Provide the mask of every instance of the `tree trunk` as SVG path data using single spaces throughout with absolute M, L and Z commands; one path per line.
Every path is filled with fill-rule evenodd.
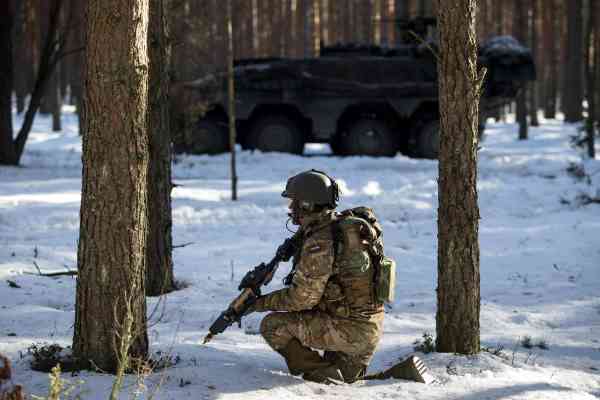
M 31 78 L 27 75 L 31 71 L 30 66 L 31 60 L 28 59 L 27 54 L 28 50 L 26 36 L 26 16 L 25 11 L 26 1 L 18 2 L 14 11 L 14 16 L 15 26 L 13 43 L 19 43 L 19 46 L 13 46 L 13 60 L 15 65 L 19 65 L 19 68 L 13 68 L 13 79 L 16 102 L 17 113 L 20 114 L 25 111 L 25 99 L 28 93 L 28 82 Z
M 535 64 L 539 66 L 538 69 L 541 69 L 541 57 L 539 57 L 537 33 L 538 22 L 537 21 L 539 5 L 537 0 L 529 0 L 531 3 L 531 14 L 529 22 L 530 34 L 529 33 L 530 42 L 530 46 Z M 538 127 L 539 123 L 537 114 L 538 110 L 538 81 L 534 81 L 529 84 L 529 100 L 528 109 L 530 117 L 531 126 Z
M 49 12 L 51 4 L 53 0 L 47 0 L 45 1 L 37 2 L 36 10 L 37 14 L 40 40 L 38 44 L 40 48 L 40 53 L 43 52 L 43 46 L 45 46 L 49 32 Z M 47 115 L 52 113 L 51 103 L 50 103 L 46 92 L 51 87 L 52 73 L 51 73 L 47 84 L 41 98 L 39 109 L 39 113 Z M 38 71 L 41 67 L 38 64 Z M 39 60 L 35 61 L 39 63 Z
M 237 201 L 237 186 L 236 157 L 235 145 L 236 141 L 235 106 L 235 91 L 234 82 L 233 59 L 233 48 L 231 8 L 231 0 L 227 0 L 227 12 L 226 16 L 227 34 L 227 59 L 228 81 L 228 114 L 229 118 L 228 122 L 229 128 L 229 142 L 231 158 L 230 170 L 231 176 L 231 195 L 232 201 Z
M 438 258 L 438 274 L 436 327 L 437 335 L 436 347 L 438 351 L 465 354 L 474 354 L 480 351 L 479 325 L 480 303 L 480 286 L 478 228 L 479 213 L 477 195 L 477 136 L 479 117 L 479 99 L 482 79 L 477 72 L 476 0 L 457 0 L 452 2 L 438 0 L 438 20 L 440 43 L 438 64 L 441 134 L 439 159 Z
M 0 1 L 0 164 L 16 165 L 18 162 L 13 142 L 12 112 L 11 99 L 13 84 L 12 31 L 14 19 L 14 12 L 10 1 Z
M 495 24 L 494 30 L 497 35 L 502 35 L 505 31 L 504 21 L 505 9 L 504 11 L 505 1 L 496 1 L 492 4 L 494 4 L 494 8 L 493 12 Z
M 599 78 L 598 74 L 599 70 L 598 62 L 600 59 L 598 52 L 600 49 L 600 42 L 599 38 L 600 30 L 597 25 L 598 21 L 597 19 L 600 15 L 600 2 L 596 1 L 590 1 L 589 17 L 586 38 L 586 73 L 587 89 L 588 113 L 586 124 L 586 134 L 587 154 L 591 159 L 595 159 L 595 138 L 598 121 L 596 117 L 598 113 L 597 110 L 598 105 L 596 101 L 598 96 L 595 92 L 596 82 Z
M 565 103 L 563 107 L 565 114 L 565 121 L 570 122 L 580 121 L 582 119 L 583 81 L 582 77 L 583 75 L 583 34 L 582 29 L 583 25 L 582 16 L 582 0 L 570 0 L 567 4 L 567 12 L 568 16 L 567 21 L 568 26 L 567 33 L 567 56 L 565 80 Z
M 527 44 L 527 34 L 528 30 L 527 26 L 528 20 L 528 2 L 524 5 L 522 0 L 514 0 L 514 22 L 513 24 L 515 37 L 523 44 Z M 528 138 L 527 103 L 528 85 L 526 84 L 519 92 L 516 98 L 516 120 L 519 126 L 519 140 L 525 140 Z
M 149 132 L 147 128 L 148 78 L 147 34 L 149 5 L 148 0 L 91 0 L 87 6 L 87 45 L 84 98 L 83 170 L 80 232 L 78 250 L 78 271 L 73 349 L 75 357 L 84 360 L 105 371 L 114 372 L 123 356 L 116 351 L 124 346 L 123 340 L 131 334 L 128 352 L 130 357 L 146 359 L 148 350 L 144 280 L 148 227 L 148 212 Z M 131 323 L 130 333 L 126 328 Z
M 52 131 L 56 132 L 62 130 L 61 123 L 61 105 L 62 103 L 60 93 L 59 81 L 60 71 L 57 65 L 50 79 L 46 93 L 45 98 L 50 111 L 52 115 Z
M 24 150 L 27 139 L 32 127 L 35 116 L 40 106 L 43 94 L 50 76 L 56 65 L 57 59 L 57 54 L 61 52 L 66 34 L 62 35 L 61 39 L 57 40 L 58 30 L 58 21 L 60 10 L 62 6 L 62 0 L 53 0 L 49 8 L 49 23 L 48 33 L 45 39 L 36 74 L 36 78 L 29 103 L 23 119 L 23 123 L 18 133 L 16 138 L 12 140 L 12 134 L 9 136 L 2 135 L 1 141 L 5 142 L 0 150 L 0 154 L 6 154 L 0 158 L 0 164 L 18 165 Z M 5 21 L 10 17 L 12 22 L 12 8 L 10 13 L 4 13 Z M 9 138 L 13 144 L 8 144 Z M 3 75 L 5 79 L 8 75 Z M 12 77 L 12 68 L 10 76 Z M 12 86 L 12 78 L 10 80 Z M 8 112 L 11 112 L 10 107 Z
M 554 119 L 556 114 L 556 104 L 558 87 L 557 82 L 559 77 L 558 66 L 559 61 L 558 57 L 557 34 L 557 21 L 555 21 L 555 8 L 553 4 L 555 0 L 551 0 L 552 4 L 542 7 L 543 17 L 543 34 L 544 62 L 545 66 L 543 70 L 544 74 L 542 79 L 544 87 L 544 102 L 543 106 L 544 110 L 544 117 L 548 119 Z
M 79 134 L 83 132 L 82 114 L 82 104 L 83 68 L 85 57 L 85 49 L 70 56 L 70 81 L 69 83 L 71 90 L 72 103 L 75 103 L 78 120 Z M 84 4 L 80 1 L 71 1 L 71 5 L 75 23 L 73 33 L 70 41 L 75 49 L 84 48 L 85 42 L 84 34 L 85 30 L 85 15 Z
M 150 132 L 150 169 L 148 192 L 149 233 L 147 249 L 146 288 L 146 296 L 158 296 L 169 292 L 175 289 L 172 257 L 171 160 L 171 155 L 169 117 L 169 83 L 168 62 L 171 52 L 167 22 L 167 12 L 169 0 L 150 0 L 148 43 L 149 69 L 148 118 L 148 128 Z
M 409 17 L 409 10 L 407 2 L 402 0 L 395 0 L 395 7 L 394 9 L 395 13 L 395 17 L 399 19 L 404 19 Z M 402 32 L 400 29 L 400 24 L 394 22 L 396 44 L 402 44 L 404 39 Z

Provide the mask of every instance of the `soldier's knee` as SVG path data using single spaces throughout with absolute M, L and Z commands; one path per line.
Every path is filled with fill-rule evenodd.
M 285 328 L 289 321 L 288 320 L 286 313 L 280 313 L 274 312 L 264 317 L 260 325 L 260 333 L 269 345 L 276 350 L 284 346 L 291 338 L 290 334 Z
M 275 330 L 278 324 L 278 320 L 277 313 L 270 313 L 265 316 L 262 320 L 260 324 L 260 332 L 263 337 L 267 335 Z

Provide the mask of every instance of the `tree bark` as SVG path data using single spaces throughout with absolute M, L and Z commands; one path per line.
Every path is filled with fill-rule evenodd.
M 169 5 L 169 0 L 150 0 L 148 43 L 149 69 L 148 118 L 148 128 L 150 132 L 150 169 L 148 192 L 149 234 L 146 252 L 147 256 L 146 281 L 146 296 L 157 296 L 175 290 L 172 255 L 171 158 L 171 154 L 169 116 L 169 75 L 168 68 L 171 49 L 168 26 L 167 10 Z
M 227 34 L 227 60 L 228 82 L 228 115 L 230 156 L 231 191 L 231 197 L 232 201 L 237 201 L 237 183 L 236 160 L 236 154 L 235 145 L 236 141 L 235 106 L 235 88 L 234 84 L 233 55 L 234 50 L 233 46 L 232 29 L 232 19 L 231 0 L 227 0 L 227 12 L 226 16 Z
M 597 99 L 598 95 L 595 91 L 597 80 L 600 78 L 598 74 L 600 70 L 598 63 L 600 59 L 598 52 L 600 49 L 600 39 L 599 41 L 600 30 L 597 25 L 600 14 L 600 2 L 596 1 L 590 1 L 590 5 L 587 30 L 586 35 L 586 74 L 587 88 L 586 95 L 588 103 L 588 114 L 586 124 L 586 134 L 587 154 L 591 159 L 595 159 L 595 138 L 598 121 L 598 106 Z
M 480 284 L 478 230 L 479 213 L 477 195 L 477 154 L 479 101 L 482 78 L 477 71 L 476 0 L 458 0 L 450 2 L 438 0 L 438 22 L 440 42 L 438 65 L 441 133 L 439 161 L 438 256 L 438 274 L 436 327 L 437 335 L 436 347 L 438 351 L 465 354 L 474 354 L 480 351 L 479 325 L 480 303 Z
M 528 20 L 528 11 L 529 1 L 523 5 L 523 0 L 514 0 L 514 22 L 513 24 L 515 37 L 523 44 L 527 44 Z M 528 138 L 527 103 L 528 86 L 527 84 L 518 92 L 516 99 L 516 119 L 519 126 L 519 140 L 525 140 Z
M 30 64 L 31 62 L 27 56 L 28 54 L 26 28 L 26 1 L 17 2 L 14 12 L 14 16 L 15 26 L 13 43 L 19 43 L 19 46 L 13 46 L 13 61 L 15 65 L 19 65 L 19 68 L 13 68 L 13 79 L 16 102 L 17 113 L 20 114 L 25 111 L 25 99 L 28 93 L 28 83 L 31 78 L 28 74 L 32 73 Z
M 570 0 L 567 4 L 567 54 L 564 94 L 565 101 L 563 108 L 565 115 L 565 121 L 570 122 L 580 121 L 582 119 L 583 81 L 583 33 L 582 29 L 583 25 L 582 16 L 582 0 Z
M 409 17 L 410 13 L 409 14 L 409 9 L 407 1 L 399 0 L 395 0 L 395 17 L 400 19 L 404 19 Z M 395 22 L 394 24 L 395 30 L 395 34 L 396 44 L 402 44 L 403 39 L 403 35 L 399 24 Z
M 554 0 L 551 0 L 551 3 L 542 8 L 543 14 L 543 31 L 544 65 L 543 83 L 544 87 L 543 94 L 544 102 L 543 106 L 544 110 L 544 117 L 548 119 L 554 119 L 556 114 L 556 104 L 558 88 L 557 82 L 559 77 L 558 66 L 559 61 L 558 57 L 557 38 L 557 21 L 555 21 L 555 13 Z
M 130 357 L 146 359 L 148 350 L 144 280 L 148 227 L 148 212 L 149 132 L 147 128 L 148 76 L 147 31 L 150 0 L 90 0 L 87 6 L 87 46 L 84 97 L 83 171 L 80 232 L 78 250 L 78 272 L 73 349 L 75 358 L 88 361 L 104 371 L 112 372 L 116 370 L 122 357 L 118 352 L 127 336 L 123 329 L 131 322 L 131 340 L 127 350 Z
M 61 123 L 61 108 L 62 102 L 60 94 L 59 80 L 60 74 L 59 64 L 58 63 L 53 72 L 48 85 L 45 97 L 45 100 L 52 115 L 52 131 L 56 132 L 62 130 Z
M 14 11 L 10 1 L 2 1 L 0 4 L 0 164 L 17 165 L 16 154 L 13 142 L 12 111 L 11 102 L 11 98 L 13 86 L 13 59 L 12 30 L 14 19 Z
M 529 38 L 530 46 L 535 64 L 541 69 L 541 57 L 539 57 L 538 40 L 538 21 L 539 7 L 538 0 L 529 0 L 531 4 L 531 14 L 529 22 L 529 29 L 530 27 Z M 538 113 L 538 81 L 534 81 L 529 84 L 529 103 L 527 107 L 530 117 L 531 126 L 537 127 L 539 124 L 537 113 Z

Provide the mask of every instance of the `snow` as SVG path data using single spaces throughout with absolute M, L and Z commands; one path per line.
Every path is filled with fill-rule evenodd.
M 161 299 L 149 298 L 151 351 L 180 356 L 179 364 L 146 377 L 146 389 L 139 389 L 134 376 L 127 377 L 121 398 L 148 398 L 154 393 L 156 399 L 294 399 L 298 398 L 351 399 L 600 399 L 600 206 L 577 206 L 573 201 L 580 192 L 596 195 L 600 174 L 591 175 L 591 186 L 565 172 L 570 163 L 582 163 L 589 174 L 600 171 L 600 161 L 586 160 L 568 144 L 576 126 L 544 119 L 541 127 L 530 129 L 530 141 L 518 141 L 515 123 L 489 123 L 479 156 L 479 179 L 481 270 L 481 335 L 483 347 L 502 348 L 503 358 L 484 352 L 472 358 L 449 354 L 420 354 L 439 382 L 431 385 L 393 380 L 330 386 L 308 383 L 288 374 L 281 356 L 270 350 L 257 332 L 262 314 L 246 317 L 242 329 L 233 327 L 204 347 L 200 344 L 210 324 L 236 294 L 238 281 L 249 268 L 271 257 L 278 244 L 290 234 L 285 228 L 286 202 L 279 195 L 288 176 L 310 168 L 322 169 L 340 180 L 342 190 L 341 209 L 365 204 L 374 208 L 383 224 L 387 251 L 398 263 L 396 301 L 387 311 L 384 335 L 369 371 L 381 370 L 413 352 L 413 342 L 426 332 L 435 333 L 437 209 L 437 162 L 397 157 L 390 159 L 328 157 L 328 147 L 314 144 L 307 147 L 310 157 L 242 152 L 238 155 L 240 183 L 238 203 L 229 201 L 228 156 L 177 156 L 172 173 L 178 186 L 173 192 L 174 244 L 193 243 L 174 250 L 175 276 L 190 286 Z M 81 179 L 81 145 L 74 113 L 66 108 L 62 132 L 52 133 L 50 118 L 38 116 L 20 168 L 0 167 L 0 351 L 13 360 L 15 381 L 24 385 L 28 393 L 45 395 L 48 385 L 48 375 L 31 371 L 26 350 L 32 343 L 70 344 L 73 333 L 75 280 L 67 276 L 54 279 L 37 276 L 34 260 L 43 271 L 59 271 L 76 267 Z M 82 380 L 77 389 L 85 399 L 107 399 L 112 376 L 82 371 L 77 377 L 65 376 L 70 381 Z M 526 336 L 547 343 L 549 349 L 525 349 L 518 344 Z M 278 288 L 289 267 L 283 263 L 270 289 Z M 10 288 L 5 281 L 14 280 L 21 288 Z

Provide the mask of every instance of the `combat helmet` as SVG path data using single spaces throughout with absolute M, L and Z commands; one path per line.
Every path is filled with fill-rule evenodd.
M 324 172 L 313 169 L 300 173 L 288 179 L 285 190 L 282 192 L 282 196 L 297 202 L 302 209 L 306 211 L 314 211 L 325 208 L 332 209 L 336 207 L 339 200 L 339 188 L 335 180 L 330 177 Z

